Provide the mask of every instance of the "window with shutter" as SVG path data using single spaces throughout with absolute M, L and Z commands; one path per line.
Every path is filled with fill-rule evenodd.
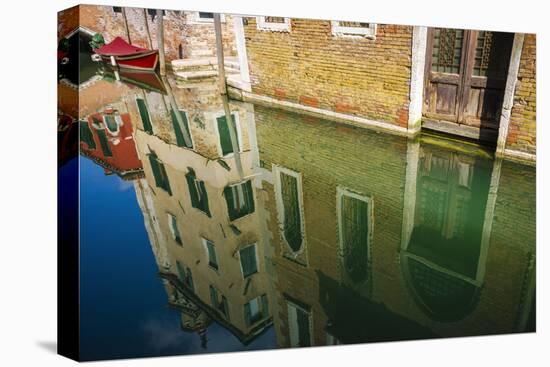
M 343 259 L 344 268 L 347 274 L 354 282 L 358 283 L 367 280 L 369 267 L 370 258 L 371 219 L 372 201 L 367 197 L 361 196 L 346 190 L 339 189 L 339 227 L 340 243 Z
M 281 172 L 280 177 L 280 183 L 284 212 L 284 236 L 291 249 L 296 252 L 300 250 L 302 242 L 300 205 L 298 194 L 298 181 L 296 177 Z
M 254 212 L 255 209 L 252 184 L 250 180 L 240 184 L 228 186 L 224 189 L 224 195 L 228 210 L 230 220 L 234 220 Z
M 95 150 L 96 148 L 96 144 L 91 130 L 87 121 L 80 121 L 79 124 L 80 138 L 81 142 L 85 142 L 89 150 Z
M 175 112 L 172 108 L 170 112 L 172 123 L 174 130 L 176 138 L 176 144 L 181 147 L 186 147 L 192 149 L 193 145 L 189 128 L 189 122 L 188 124 L 187 114 L 183 111 L 178 111 L 182 121 L 183 125 L 180 125 Z
M 103 119 L 107 128 L 110 132 L 114 133 L 118 131 L 118 125 L 114 115 L 105 115 L 104 114 Z
M 149 153 L 149 159 L 155 181 L 156 186 L 163 189 L 170 195 L 172 194 L 167 174 L 166 170 L 163 163 L 159 161 L 157 156 L 153 153 Z
M 292 303 L 288 302 L 288 311 L 289 323 L 290 343 L 291 347 L 306 347 L 312 344 L 310 331 L 311 317 L 309 312 L 296 305 Z
M 240 142 L 240 135 L 238 127 L 237 118 L 237 114 L 231 114 L 231 122 L 232 123 L 228 124 L 225 116 L 221 116 L 217 118 L 217 124 L 219 137 L 220 141 L 220 145 L 222 156 L 226 156 L 234 152 L 233 146 L 229 129 L 233 129 L 234 135 L 238 139 L 235 143 L 239 150 L 239 152 L 242 148 Z
M 144 131 L 148 133 L 149 134 L 153 134 L 153 129 L 148 109 L 145 100 L 141 98 L 137 98 L 136 101 L 143 126 Z
M 186 179 L 188 186 L 192 207 L 196 208 L 203 212 L 210 217 L 211 215 L 209 209 L 208 197 L 204 182 L 197 179 L 194 172 L 191 168 L 186 175 Z
M 253 244 L 244 248 L 239 251 L 239 255 L 241 264 L 241 268 L 244 279 L 251 275 L 258 272 L 257 261 L 256 244 Z

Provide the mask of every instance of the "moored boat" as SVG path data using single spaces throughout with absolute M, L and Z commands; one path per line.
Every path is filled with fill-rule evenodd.
M 156 69 L 159 57 L 158 50 L 151 50 L 132 45 L 128 43 L 123 39 L 117 36 L 112 42 L 94 50 L 96 54 L 100 55 L 103 60 L 112 64 L 113 64 L 113 60 L 120 68 L 139 70 L 147 70 L 151 71 Z

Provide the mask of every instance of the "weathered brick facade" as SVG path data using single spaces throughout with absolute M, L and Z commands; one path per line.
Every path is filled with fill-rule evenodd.
M 514 98 L 513 108 L 512 108 L 506 148 L 532 154 L 536 154 L 536 35 L 532 34 L 526 34 L 524 40 Z
M 330 21 L 291 18 L 291 32 L 258 30 L 255 18 L 247 18 L 247 23 L 244 27 L 252 88 L 253 93 L 333 111 L 346 113 L 405 127 L 407 127 L 411 58 L 412 27 L 377 24 L 375 39 L 358 36 L 338 36 L 332 34 Z
M 176 59 L 195 57 L 210 57 L 215 56 L 215 40 L 214 27 L 212 22 L 198 20 L 197 12 L 193 12 L 166 10 L 163 18 L 166 62 Z M 60 19 L 60 26 L 58 30 L 58 38 L 62 37 L 79 26 L 93 32 L 101 33 L 108 43 L 118 36 L 128 41 L 124 19 L 122 12 L 115 12 L 112 6 L 88 5 L 81 5 L 64 11 L 67 15 L 61 14 Z M 156 13 L 150 13 L 147 9 L 126 7 L 125 9 L 131 43 L 148 49 L 150 36 L 152 48 L 157 48 L 157 24 Z M 236 56 L 236 49 L 231 16 L 225 16 L 222 23 L 223 42 L 225 55 Z M 80 12 L 79 23 L 75 24 L 69 20 L 75 17 L 70 18 L 71 12 Z

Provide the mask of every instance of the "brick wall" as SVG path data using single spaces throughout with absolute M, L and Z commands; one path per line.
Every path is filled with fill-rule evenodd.
M 532 34 L 526 34 L 522 51 L 514 100 L 511 116 L 506 148 L 533 154 L 536 154 L 536 35 Z
M 291 19 L 291 32 L 281 32 L 257 29 L 255 18 L 248 18 L 244 27 L 253 93 L 302 104 L 364 117 L 406 127 L 408 114 L 411 57 L 412 27 L 378 24 L 375 39 L 361 37 L 339 36 L 332 35 L 330 21 L 299 19 Z
M 201 22 L 196 20 L 196 12 L 190 12 L 166 10 L 163 18 L 166 60 L 169 61 L 182 58 L 215 56 L 215 39 L 213 22 Z M 80 5 L 80 25 L 94 32 L 102 33 L 107 43 L 111 41 L 118 35 L 128 41 L 122 13 L 115 13 L 112 6 Z M 140 47 L 149 48 L 149 36 L 150 34 L 152 47 L 157 49 L 157 17 L 144 12 L 144 8 L 134 8 L 126 7 L 126 14 L 131 43 Z M 225 20 L 222 24 L 222 29 L 225 55 L 236 56 L 236 50 L 233 32 L 233 22 L 231 16 L 225 16 Z

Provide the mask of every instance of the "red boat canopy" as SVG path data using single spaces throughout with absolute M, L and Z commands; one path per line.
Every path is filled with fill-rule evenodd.
M 107 56 L 120 56 L 131 55 L 141 53 L 145 51 L 149 51 L 149 50 L 142 48 L 129 44 L 123 39 L 120 37 L 116 37 L 112 42 L 101 47 L 95 50 L 96 54 Z

